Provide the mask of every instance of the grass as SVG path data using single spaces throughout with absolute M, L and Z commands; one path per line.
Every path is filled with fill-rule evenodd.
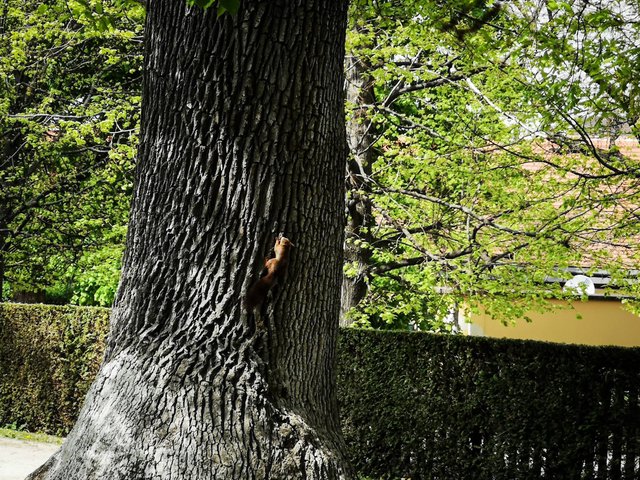
M 59 437 L 42 433 L 34 433 L 23 431 L 7 428 L 0 428 L 0 437 L 10 438 L 20 440 L 45 443 L 60 444 L 64 441 L 64 438 Z

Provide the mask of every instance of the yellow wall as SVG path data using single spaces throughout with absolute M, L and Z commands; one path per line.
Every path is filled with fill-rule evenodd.
M 469 320 L 473 323 L 467 326 L 467 334 L 493 337 L 538 340 L 567 343 L 599 345 L 640 346 L 640 317 L 634 315 L 623 309 L 621 303 L 615 300 L 591 299 L 587 301 L 577 301 L 573 303 L 574 309 L 563 309 L 545 313 L 531 313 L 527 315 L 533 320 L 530 324 L 523 320 L 518 320 L 515 325 L 505 325 L 482 314 L 472 316 Z M 567 304 L 563 301 L 554 301 L 558 304 Z M 575 317 L 581 315 L 581 320 Z

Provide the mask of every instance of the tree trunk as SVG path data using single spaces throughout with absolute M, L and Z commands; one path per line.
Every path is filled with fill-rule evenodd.
M 186 8 L 186 0 L 154 0 L 149 2 L 142 128 L 136 184 L 122 277 L 111 318 L 111 330 L 105 359 L 73 429 L 58 455 L 31 477 L 53 479 L 332 479 L 346 476 L 336 403 L 334 361 L 340 304 L 346 147 L 342 92 L 346 3 L 342 0 L 242 0 L 239 14 L 216 17 L 215 7 L 207 11 Z M 244 311 L 242 297 L 259 275 L 264 257 L 271 252 L 276 234 L 282 232 L 295 243 L 287 274 L 255 316 Z
M 372 240 L 370 229 L 373 225 L 372 207 L 370 198 L 366 193 L 375 155 L 373 144 L 375 140 L 374 129 L 370 116 L 369 107 L 375 104 L 374 82 L 369 74 L 370 68 L 363 60 L 352 54 L 347 56 L 346 68 L 347 78 L 346 99 L 353 109 L 353 113 L 347 123 L 347 137 L 350 150 L 350 158 L 347 164 L 349 197 L 347 201 L 347 210 L 348 216 L 346 228 L 345 261 L 356 271 L 344 275 L 342 287 L 340 324 L 347 327 L 350 322 L 346 315 L 349 310 L 357 305 L 366 295 L 368 290 L 367 277 L 371 262 L 371 250 L 363 246 L 358 240 L 368 243 Z

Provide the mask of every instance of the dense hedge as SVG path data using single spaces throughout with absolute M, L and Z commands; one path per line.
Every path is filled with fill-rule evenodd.
M 108 309 L 98 308 L 8 304 L 0 302 L 0 426 L 12 425 L 33 431 L 43 431 L 54 434 L 65 434 L 72 427 L 85 394 L 97 371 L 104 349 L 104 340 L 108 326 Z
M 342 407 L 343 425 L 351 459 L 357 471 L 372 477 L 452 480 L 473 479 L 640 479 L 640 349 L 581 347 L 534 342 L 420 334 L 361 331 L 343 331 L 341 338 L 338 382 Z
M 640 478 L 640 349 L 600 348 L 469 337 L 345 330 L 340 336 L 338 382 L 344 431 L 351 460 L 357 471 L 369 477 L 456 480 L 587 479 L 628 480 Z M 0 304 L 0 426 L 11 424 L 52 433 L 65 433 L 71 428 L 84 395 L 98 367 L 103 352 L 108 319 L 108 309 Z

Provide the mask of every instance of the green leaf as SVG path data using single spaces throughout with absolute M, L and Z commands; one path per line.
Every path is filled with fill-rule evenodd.
M 212 6 L 215 1 L 216 0 L 188 0 L 188 4 L 191 6 L 197 6 L 203 9 L 207 9 Z
M 234 15 L 238 12 L 240 5 L 240 0 L 219 0 L 219 15 L 220 13 L 220 8 L 224 8 L 224 11 L 228 12 L 233 15 Z

